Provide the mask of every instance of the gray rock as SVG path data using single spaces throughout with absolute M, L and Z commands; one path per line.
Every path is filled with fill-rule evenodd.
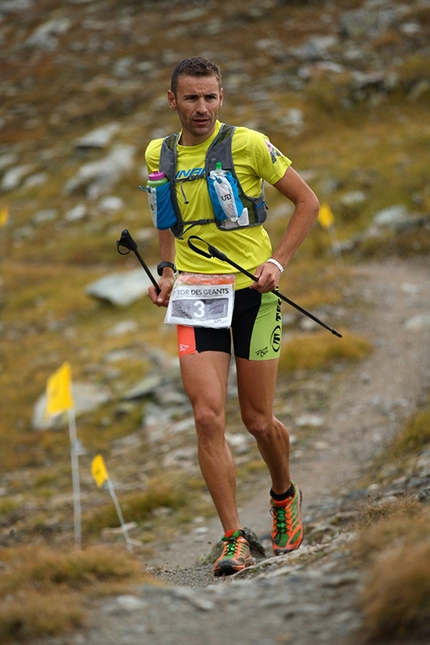
M 421 490 L 420 490 L 417 496 L 418 501 L 425 503 L 430 504 L 430 487 L 428 487 Z
M 151 375 L 144 378 L 123 394 L 122 399 L 125 400 L 130 400 L 141 399 L 154 394 L 164 381 L 163 377 L 160 373 L 156 375 Z
M 397 226 L 407 220 L 409 215 L 409 211 L 405 206 L 401 205 L 393 205 L 395 206 L 388 207 L 378 212 L 374 217 L 373 222 L 375 226 L 381 227 L 385 227 L 392 228 Z
M 345 206 L 354 206 L 360 204 L 366 200 L 366 194 L 362 191 L 352 191 L 347 193 L 341 197 L 340 202 Z
M 109 329 L 106 336 L 112 336 L 112 337 L 125 335 L 131 333 L 135 333 L 138 331 L 139 327 L 138 323 L 133 320 L 125 320 L 118 323 Z
M 120 130 L 120 125 L 114 121 L 113 123 L 102 126 L 77 139 L 74 144 L 76 148 L 81 149 L 94 148 L 99 149 L 107 147 L 116 133 Z
M 13 190 L 18 187 L 24 177 L 30 173 L 32 169 L 32 166 L 27 164 L 28 165 L 23 165 L 12 168 L 5 173 L 3 177 L 1 185 L 1 189 L 5 192 Z
M 101 211 L 114 211 L 121 210 L 125 205 L 123 200 L 119 197 L 112 195 L 102 198 L 99 203 L 98 206 Z
M 368 38 L 384 31 L 406 10 L 401 6 L 391 6 L 385 1 L 382 2 L 371 0 L 364 4 L 361 8 L 343 13 L 340 18 L 340 24 L 342 35 L 355 39 Z
M 151 283 L 145 272 L 141 269 L 136 269 L 128 272 L 110 274 L 88 285 L 86 289 L 87 294 L 100 300 L 107 301 L 118 306 L 125 307 L 142 298 L 146 295 L 147 290 Z
M 318 60 L 327 56 L 330 49 L 337 44 L 338 40 L 336 36 L 316 36 L 311 38 L 308 42 L 301 46 L 291 49 L 290 53 L 297 58 L 308 61 Z
M 60 35 L 68 31 L 72 24 L 72 21 L 68 18 L 56 18 L 58 19 L 53 19 L 42 24 L 38 27 L 36 29 L 25 42 L 24 45 L 30 47 L 40 47 L 41 49 L 50 50 L 56 49 L 58 45 L 58 40 L 55 36 Z
M 0 16 L 9 14 L 16 13 L 28 10 L 32 8 L 34 4 L 34 0 L 4 0 L 0 5 Z
M 81 166 L 77 174 L 65 184 L 65 192 L 69 194 L 85 193 L 89 199 L 96 199 L 101 196 L 110 192 L 113 186 L 117 184 L 127 172 L 132 171 L 135 151 L 135 147 L 130 145 L 117 145 L 112 150 L 105 158 L 98 161 L 90 162 Z
M 42 185 L 49 181 L 49 177 L 48 173 L 42 172 L 28 176 L 24 183 L 24 188 L 29 188 Z
M 45 223 L 53 221 L 57 218 L 58 214 L 58 209 L 44 209 L 35 213 L 32 218 L 32 223 L 39 225 L 45 224 Z
M 406 330 L 411 331 L 422 331 L 420 330 L 430 329 L 430 313 L 424 313 L 422 314 L 418 314 L 410 318 L 405 322 L 404 326 Z
M 65 213 L 64 219 L 69 222 L 77 221 L 83 219 L 87 215 L 88 211 L 87 206 L 83 204 L 79 204 L 74 207 Z
M 12 165 L 17 163 L 18 159 L 18 155 L 14 153 L 7 153 L 0 156 L 0 171 Z

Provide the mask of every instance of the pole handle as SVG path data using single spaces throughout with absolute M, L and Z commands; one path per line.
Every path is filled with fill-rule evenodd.
M 145 263 L 138 250 L 137 244 L 131 235 L 128 229 L 123 229 L 120 239 L 116 243 L 118 253 L 122 255 L 128 255 L 132 251 L 134 252 L 141 265 L 147 274 L 156 291 L 158 295 L 161 290 L 152 273 L 146 263 Z M 127 250 L 125 252 L 121 250 L 121 246 Z

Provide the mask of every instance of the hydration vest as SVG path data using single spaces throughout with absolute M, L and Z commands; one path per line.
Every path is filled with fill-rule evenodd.
M 163 140 L 160 155 L 159 170 L 163 172 L 170 182 L 170 196 L 177 223 L 170 228 L 175 237 L 181 238 L 185 230 L 196 225 L 215 223 L 219 229 L 227 231 L 252 226 L 261 225 L 267 218 L 267 206 L 265 201 L 263 181 L 261 195 L 256 198 L 246 195 L 241 186 L 235 171 L 232 153 L 232 137 L 236 127 L 222 123 L 219 133 L 209 147 L 206 154 L 204 172 L 198 175 L 176 178 L 177 150 L 179 133 L 173 134 Z M 176 193 L 176 184 L 180 184 L 185 203 L 187 203 L 183 183 L 204 179 L 208 180 L 211 172 L 217 168 L 217 164 L 233 178 L 238 198 L 243 207 L 244 216 L 235 222 L 217 217 L 217 212 L 210 192 L 211 201 L 214 212 L 214 217 L 183 222 L 182 216 Z

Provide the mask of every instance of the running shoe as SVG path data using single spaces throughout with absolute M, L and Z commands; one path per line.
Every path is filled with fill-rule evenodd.
M 231 575 L 254 563 L 250 551 L 250 547 L 241 529 L 227 532 L 221 540 L 224 542 L 222 554 L 216 561 L 214 565 L 214 576 L 224 576 Z
M 271 513 L 273 517 L 272 542 L 272 547 L 274 555 L 280 555 L 288 553 L 298 549 L 303 540 L 304 534 L 300 510 L 302 493 L 292 481 L 294 489 L 294 495 L 281 502 L 277 502 L 271 498 Z

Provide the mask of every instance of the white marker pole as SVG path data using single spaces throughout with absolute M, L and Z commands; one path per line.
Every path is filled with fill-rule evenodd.
M 76 429 L 76 418 L 74 408 L 70 408 L 68 411 L 69 423 L 69 432 L 71 447 L 71 460 L 72 472 L 73 492 L 74 514 L 74 526 L 75 544 L 76 548 L 80 549 L 82 540 L 81 527 L 81 508 L 80 491 L 79 468 L 79 464 L 78 457 L 79 453 Z
M 106 481 L 109 492 L 112 498 L 120 521 L 121 527 L 126 543 L 127 548 L 129 552 L 133 552 L 132 546 L 125 523 L 123 515 L 118 501 L 116 495 L 113 484 L 109 477 Z

